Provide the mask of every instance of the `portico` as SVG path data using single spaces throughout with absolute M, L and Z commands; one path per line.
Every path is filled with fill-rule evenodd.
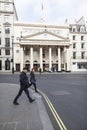
M 69 49 L 68 51 L 69 44 L 68 46 L 62 45 L 63 46 L 59 45 L 60 46 L 56 45 L 55 46 L 53 45 L 30 45 L 28 44 L 26 45 L 22 43 L 20 44 L 21 50 L 21 71 L 24 65 L 25 67 L 25 64 L 27 60 L 29 61 L 28 66 L 30 71 L 32 68 L 36 68 L 35 69 L 37 72 L 40 67 L 42 71 L 57 71 L 61 72 L 62 70 L 62 69 L 66 71 L 70 71 L 70 67 L 69 54 Z M 25 54 L 26 50 L 27 51 L 29 52 L 27 56 Z

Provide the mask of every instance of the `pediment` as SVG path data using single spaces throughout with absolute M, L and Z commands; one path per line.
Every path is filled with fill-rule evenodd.
M 22 40 L 57 40 L 61 41 L 62 39 L 62 41 L 67 39 L 64 37 L 53 33 L 45 30 L 46 31 L 36 33 L 31 35 L 23 36 L 22 37 L 21 41 Z
M 8 22 L 3 23 L 4 26 L 10 26 L 12 25 Z

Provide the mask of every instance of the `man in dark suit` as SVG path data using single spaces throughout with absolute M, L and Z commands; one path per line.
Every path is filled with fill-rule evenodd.
M 26 74 L 27 74 L 28 70 L 26 67 L 24 68 L 23 69 L 23 70 L 20 74 L 19 78 L 20 84 L 20 88 L 18 93 L 13 102 L 14 105 L 19 105 L 19 103 L 17 101 L 18 99 L 21 95 L 23 91 L 24 91 L 28 98 L 30 103 L 32 103 L 32 102 L 36 100 L 34 99 L 33 99 L 30 97 L 28 88 L 32 85 L 30 84 L 29 83 L 28 78 Z

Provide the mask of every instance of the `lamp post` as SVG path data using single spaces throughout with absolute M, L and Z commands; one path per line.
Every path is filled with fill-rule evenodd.
M 12 72 L 14 75 L 14 45 L 13 47 L 14 43 L 14 36 L 11 36 L 12 40 L 12 61 L 11 59 L 12 65 Z

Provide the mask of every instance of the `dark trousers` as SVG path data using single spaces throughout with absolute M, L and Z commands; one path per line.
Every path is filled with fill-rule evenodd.
M 30 97 L 28 88 L 23 89 L 21 86 L 17 95 L 14 100 L 14 102 L 17 102 L 18 98 L 21 96 L 23 91 L 24 91 L 30 102 L 32 99 L 31 97 Z
M 31 82 L 31 85 L 33 85 L 35 89 L 35 93 L 37 90 L 36 83 L 35 82 Z

